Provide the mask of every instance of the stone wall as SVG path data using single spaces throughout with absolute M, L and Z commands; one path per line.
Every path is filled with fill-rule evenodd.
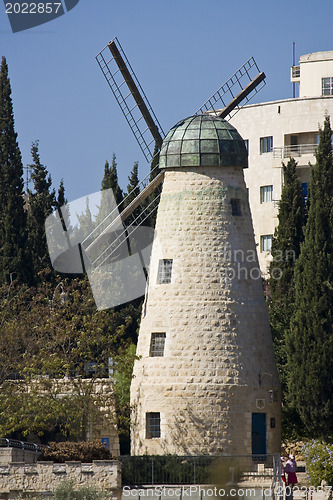
M 78 462 L 67 462 L 63 464 L 56 464 L 52 462 L 39 462 L 35 464 L 17 463 L 12 463 L 0 466 L 0 499 L 11 499 L 20 498 L 21 493 L 28 494 L 40 494 L 49 495 L 55 490 L 58 485 L 64 481 L 73 480 L 78 488 L 84 486 L 91 486 L 103 491 L 109 491 L 113 493 L 112 498 L 117 499 L 121 497 L 121 466 L 120 462 L 112 460 L 113 461 L 95 461 L 91 464 L 87 464 Z
M 11 462 L 23 462 L 29 464 L 36 463 L 40 453 L 34 451 L 17 448 L 7 447 L 9 448 L 0 448 L 0 465 L 6 465 Z

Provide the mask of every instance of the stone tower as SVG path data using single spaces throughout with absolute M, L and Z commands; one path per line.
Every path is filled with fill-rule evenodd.
M 257 258 L 252 223 L 243 171 L 247 166 L 247 153 L 244 142 L 234 127 L 221 118 L 206 114 L 186 118 L 172 128 L 164 140 L 160 156 L 160 167 L 166 171 L 156 222 L 157 236 L 153 245 L 149 274 L 149 281 L 142 316 L 137 351 L 139 358 L 135 363 L 131 391 L 131 403 L 133 407 L 132 454 L 213 454 L 217 455 L 262 454 L 280 452 L 280 389 L 262 284 Z

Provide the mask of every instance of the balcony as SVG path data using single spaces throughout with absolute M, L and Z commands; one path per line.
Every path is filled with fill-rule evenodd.
M 314 155 L 317 149 L 318 144 L 299 144 L 297 145 L 292 145 L 281 147 L 273 147 L 272 151 L 273 155 L 273 158 L 287 158 L 294 157 L 292 158 L 299 157 L 305 155 Z
M 292 66 L 291 69 L 291 82 L 299 82 L 300 80 L 300 66 Z

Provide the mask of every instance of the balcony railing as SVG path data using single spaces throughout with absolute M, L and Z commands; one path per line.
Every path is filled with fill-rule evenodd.
M 300 66 L 292 66 L 291 69 L 291 82 L 295 82 L 299 81 L 300 77 Z
M 4 438 L 0 438 L 0 448 L 4 447 L 17 448 L 25 450 L 37 452 L 41 452 L 43 447 L 42 445 L 34 444 L 36 443 L 26 442 L 16 440 Z
M 283 158 L 298 157 L 304 155 L 315 154 L 318 144 L 300 144 L 298 145 L 293 145 L 281 147 L 274 147 L 272 150 L 274 158 Z

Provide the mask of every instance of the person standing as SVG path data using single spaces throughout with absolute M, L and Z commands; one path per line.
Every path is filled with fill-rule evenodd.
M 298 483 L 297 477 L 296 475 L 297 465 L 294 456 L 290 454 L 285 466 L 285 472 L 287 473 L 288 477 L 287 485 L 291 487 L 291 490 L 294 486 L 294 485 Z

